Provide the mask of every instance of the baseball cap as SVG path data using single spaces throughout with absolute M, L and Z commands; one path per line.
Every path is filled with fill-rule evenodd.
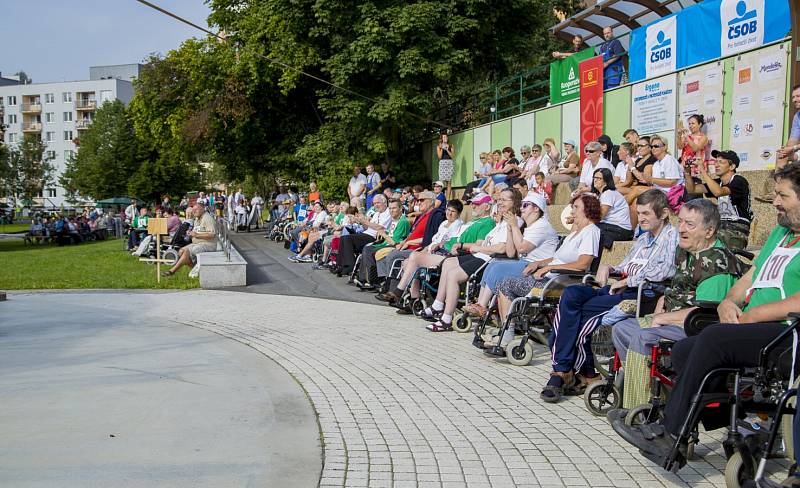
M 737 166 L 737 169 L 740 164 L 740 160 L 736 152 L 729 150 L 713 150 L 711 153 L 712 157 L 717 158 L 715 157 L 720 157 L 729 161 Z
M 492 198 L 488 194 L 482 193 L 478 193 L 469 201 L 473 204 L 481 205 L 480 204 L 492 203 Z
M 544 215 L 547 215 L 546 210 L 547 204 L 546 206 L 546 201 L 545 197 L 541 194 L 537 192 L 529 191 L 525 198 L 521 201 L 526 202 L 530 202 L 537 206 L 541 210 Z
M 436 198 L 433 192 L 429 191 L 424 191 L 419 193 L 418 200 L 428 199 L 429 200 L 433 200 Z
M 572 147 L 576 147 L 576 144 L 574 139 L 565 139 L 563 142 L 563 144 L 568 144 L 574 146 Z

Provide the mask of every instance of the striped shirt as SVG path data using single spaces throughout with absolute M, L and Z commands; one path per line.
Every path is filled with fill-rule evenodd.
M 648 231 L 640 235 L 633 247 L 619 265 L 611 267 L 613 272 L 622 272 L 632 259 L 646 259 L 647 263 L 642 270 L 635 275 L 628 277 L 627 286 L 636 288 L 642 281 L 659 282 L 672 278 L 676 271 L 675 258 L 678 242 L 678 231 L 668 222 L 662 229 L 658 236 L 654 237 Z

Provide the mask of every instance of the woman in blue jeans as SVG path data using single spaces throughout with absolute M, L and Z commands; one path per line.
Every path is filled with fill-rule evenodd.
M 552 258 L 555 252 L 558 242 L 557 233 L 546 218 L 546 202 L 544 196 L 538 193 L 530 192 L 522 201 L 521 215 L 526 224 L 524 232 L 515 226 L 510 226 L 508 239 L 506 241 L 507 255 L 517 255 L 519 259 L 505 259 L 493 260 L 484 271 L 481 282 L 481 289 L 477 303 L 467 305 L 464 309 L 465 312 L 481 317 L 487 313 L 487 307 L 492 297 L 496 292 L 498 283 L 507 277 L 521 275 L 525 267 L 532 262 Z

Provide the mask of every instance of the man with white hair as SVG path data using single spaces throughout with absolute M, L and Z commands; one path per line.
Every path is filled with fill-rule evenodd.
M 609 169 L 613 174 L 614 168 L 608 160 L 603 156 L 601 144 L 595 140 L 587 143 L 584 149 L 586 156 L 578 182 L 578 186 L 573 193 L 573 197 L 586 192 L 590 192 L 592 188 L 594 172 L 598 169 L 604 168 Z

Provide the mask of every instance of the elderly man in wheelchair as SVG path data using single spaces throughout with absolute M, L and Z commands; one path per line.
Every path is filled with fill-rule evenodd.
M 737 419 L 744 412 L 772 412 L 783 403 L 783 397 L 794 376 L 794 364 L 786 368 L 775 367 L 775 353 L 794 359 L 797 345 L 796 331 L 800 325 L 800 259 L 800 163 L 794 163 L 775 171 L 775 198 L 773 204 L 777 211 L 778 225 L 770 235 L 751 269 L 732 287 L 717 308 L 719 324 L 710 325 L 697 334 L 677 342 L 672 351 L 672 365 L 677 374 L 677 383 L 670 396 L 660 420 L 642 425 L 627 425 L 615 411 L 609 412 L 609 419 L 616 433 L 641 450 L 643 455 L 669 470 L 678 470 L 686 461 L 686 448 L 692 432 L 701 420 L 708 431 L 729 425 L 730 431 L 724 445 L 727 456 L 742 461 L 735 467 L 732 482 L 763 475 L 763 460 L 758 473 L 754 471 L 753 442 L 738 432 Z M 797 479 L 789 480 L 790 486 L 800 486 Z M 728 380 L 733 375 L 733 386 Z

